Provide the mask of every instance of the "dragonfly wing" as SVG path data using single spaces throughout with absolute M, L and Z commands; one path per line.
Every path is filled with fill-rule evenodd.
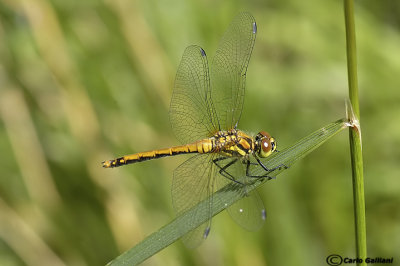
M 234 221 L 244 228 L 250 231 L 256 231 L 260 229 L 264 223 L 266 218 L 266 213 L 264 205 L 262 200 L 257 190 L 253 190 L 253 191 L 243 197 L 243 198 L 232 205 L 226 209 Z
M 182 240 L 187 247 L 192 248 L 196 247 L 207 237 L 210 226 L 212 214 L 212 198 L 211 196 L 214 191 L 214 178 L 216 173 L 214 164 L 212 162 L 214 156 L 207 154 L 200 154 L 192 157 L 187 160 L 177 168 L 175 169 L 172 184 L 172 196 L 173 206 L 177 216 L 179 216 L 190 210 L 200 202 L 203 202 L 203 208 L 200 208 L 198 212 L 194 213 L 190 216 L 190 221 L 188 225 L 181 225 L 184 226 L 189 226 L 200 221 L 205 221 L 202 225 L 187 233 L 182 238 Z M 185 228 L 177 228 L 181 230 Z
M 178 140 L 185 144 L 189 143 L 211 136 L 216 132 L 218 128 L 216 120 L 216 113 L 212 104 L 210 90 L 210 84 L 207 57 L 203 49 L 195 44 L 186 48 L 177 71 L 170 107 L 169 115 L 172 128 Z
M 233 181 L 226 177 L 235 177 L 235 181 L 240 182 L 235 191 L 243 198 L 227 208 L 228 212 L 234 221 L 244 228 L 250 231 L 255 231 L 261 228 L 265 221 L 266 213 L 263 202 L 259 194 L 256 190 L 249 192 L 247 190 L 247 186 L 255 180 L 246 175 L 246 164 L 240 160 L 236 160 L 235 163 L 231 163 L 234 158 L 224 157 L 220 156 L 218 162 L 220 167 L 224 168 L 223 175 L 217 174 L 217 181 L 218 189 L 220 189 Z M 222 160 L 221 158 L 227 158 Z
M 223 36 L 220 42 L 211 66 L 211 91 L 212 97 L 218 116 L 220 130 L 227 130 L 236 127 L 241 115 L 243 105 L 245 90 L 246 73 L 248 65 L 254 45 L 257 31 L 255 19 L 250 13 L 241 13 L 236 16 Z

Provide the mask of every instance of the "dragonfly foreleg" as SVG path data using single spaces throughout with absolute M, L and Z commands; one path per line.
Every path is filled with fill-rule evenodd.
M 261 175 L 258 177 L 269 177 L 267 178 L 271 179 L 275 177 L 271 177 L 267 175 L 279 169 L 280 170 L 283 166 L 283 168 L 288 169 L 288 166 L 287 166 L 283 164 L 281 164 L 275 167 L 271 168 L 270 169 L 265 166 L 260 160 L 258 157 L 254 156 L 258 163 L 267 173 L 265 175 Z
M 233 158 L 230 162 L 223 166 L 219 165 L 218 162 L 224 160 L 228 159 L 228 157 L 220 157 L 215 159 L 214 158 L 213 162 L 219 169 L 219 174 L 220 174 L 224 177 L 238 184 L 245 185 L 241 182 L 236 180 L 235 177 L 230 174 L 227 170 L 227 169 L 235 163 L 236 163 L 238 159 L 237 158 Z

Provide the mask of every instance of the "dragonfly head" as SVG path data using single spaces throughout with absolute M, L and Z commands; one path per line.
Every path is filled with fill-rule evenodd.
M 261 131 L 256 135 L 255 140 L 256 149 L 257 151 L 259 156 L 262 158 L 268 157 L 270 155 L 275 151 L 277 147 L 275 139 L 268 134 L 268 133 L 264 131 Z

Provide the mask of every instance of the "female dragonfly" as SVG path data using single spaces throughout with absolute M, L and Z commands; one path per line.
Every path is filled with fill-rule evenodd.
M 195 247 L 208 236 L 210 229 L 213 203 L 212 196 L 215 191 L 230 182 L 237 182 L 245 191 L 246 185 L 256 178 L 264 178 L 276 168 L 269 169 L 259 160 L 272 154 L 277 149 L 276 140 L 263 130 L 253 137 L 238 129 L 237 126 L 242 112 L 245 90 L 246 72 L 255 41 L 257 29 L 255 20 L 250 13 L 241 13 L 236 16 L 223 36 L 211 64 L 210 73 L 205 51 L 199 46 L 194 45 L 186 47 L 177 72 L 171 101 L 169 115 L 174 133 L 183 145 L 179 146 L 138 153 L 103 162 L 103 167 L 108 168 L 169 156 L 191 153 L 196 154 L 176 168 L 173 175 L 172 192 L 173 207 L 178 215 L 182 214 L 202 201 L 207 201 L 210 207 L 208 213 L 208 221 L 197 228 L 184 235 L 182 239 L 187 247 Z M 256 230 L 260 228 L 265 219 L 265 212 L 263 203 L 257 191 L 253 191 L 244 199 L 229 207 L 228 211 L 234 220 L 247 229 Z M 252 175 L 251 167 L 262 167 L 265 171 L 264 175 Z

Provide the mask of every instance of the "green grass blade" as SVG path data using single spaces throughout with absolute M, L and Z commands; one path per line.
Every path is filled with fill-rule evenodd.
M 200 225 L 208 219 L 207 211 L 208 209 L 206 202 L 201 202 L 187 212 L 173 220 L 172 222 L 163 227 L 158 231 L 152 234 L 134 247 L 121 255 L 109 263 L 109 265 L 135 265 L 140 263 L 174 242 L 186 233 Z M 330 124 L 312 133 L 289 147 L 262 160 L 265 165 L 269 168 L 281 165 L 289 167 L 321 145 L 330 138 L 345 128 L 349 126 L 348 119 L 341 119 Z M 217 214 L 243 197 L 237 190 L 239 185 L 233 182 L 217 191 L 213 196 L 213 216 Z M 248 192 L 256 188 L 268 180 L 266 179 L 259 180 L 248 186 Z M 189 222 L 193 212 L 200 213 L 203 215 L 198 215 L 199 219 L 194 222 Z M 275 177 L 286 169 L 284 166 L 270 174 L 271 177 Z M 264 172 L 260 167 L 258 175 Z M 257 170 L 253 172 L 257 174 Z
M 350 145 L 350 149 L 352 168 L 353 194 L 354 207 L 355 225 L 356 249 L 356 254 L 357 258 L 365 259 L 361 263 L 357 263 L 357 265 L 366 265 L 365 260 L 367 256 L 366 233 L 365 208 L 364 183 L 363 170 L 363 162 L 362 149 L 360 119 L 359 103 L 358 90 L 357 71 L 356 40 L 355 33 L 354 10 L 354 5 L 353 0 L 344 0 L 344 9 L 346 33 L 346 40 L 347 62 L 348 74 L 349 96 L 351 102 L 351 106 L 354 113 L 352 119 L 354 126 L 351 127 L 349 133 Z

